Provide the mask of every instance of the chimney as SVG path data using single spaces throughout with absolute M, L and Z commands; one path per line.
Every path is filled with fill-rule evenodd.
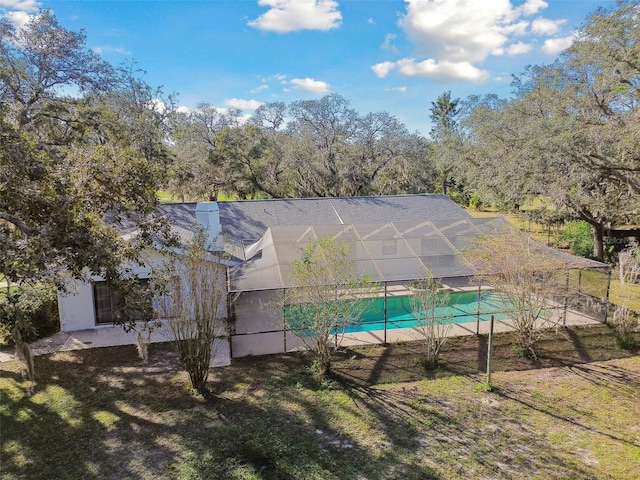
M 207 239 L 210 244 L 217 241 L 222 229 L 220 221 L 219 208 L 217 202 L 213 201 L 214 202 L 199 202 L 196 206 L 196 220 L 204 229 L 207 235 Z

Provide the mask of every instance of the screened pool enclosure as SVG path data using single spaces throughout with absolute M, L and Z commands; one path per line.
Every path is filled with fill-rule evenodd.
M 450 220 L 423 220 L 368 224 L 365 217 L 359 224 L 273 226 L 268 228 L 260 240 L 244 247 L 241 254 L 245 261 L 229 270 L 230 314 L 232 320 L 231 345 L 233 357 L 291 351 L 303 347 L 300 338 L 285 326 L 286 305 L 275 309 L 285 289 L 295 288 L 290 275 L 292 262 L 300 257 L 301 250 L 309 240 L 330 236 L 349 245 L 351 260 L 358 275 L 366 275 L 373 285 L 365 291 L 369 304 L 357 322 L 344 331 L 343 345 L 382 343 L 416 339 L 415 327 L 420 315 L 411 308 L 411 296 L 415 294 L 415 281 L 427 278 L 434 278 L 448 294 L 451 322 L 455 324 L 455 334 L 474 334 L 484 331 L 492 313 L 498 321 L 507 323 L 509 314 L 489 285 L 479 285 L 464 258 L 465 249 L 472 247 L 481 235 L 505 232 L 511 228 L 502 218 L 476 218 L 469 217 Z M 558 257 L 567 266 L 557 286 L 558 297 L 546 307 L 545 314 L 555 316 L 557 323 L 581 323 L 589 321 L 606 321 L 608 305 L 609 269 L 607 265 L 567 254 L 536 243 L 537 248 L 544 249 L 546 254 Z

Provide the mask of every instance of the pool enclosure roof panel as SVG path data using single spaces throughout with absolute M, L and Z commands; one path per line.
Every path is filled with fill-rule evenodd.
M 470 276 L 474 274 L 464 263 L 463 251 L 474 243 L 480 235 L 501 233 L 512 229 L 503 218 L 473 218 L 469 217 L 450 220 L 424 220 L 413 222 L 405 221 L 380 224 L 311 225 L 275 226 L 268 229 L 259 241 L 245 249 L 247 261 L 230 269 L 230 291 L 235 292 L 295 287 L 291 275 L 291 263 L 300 257 L 301 251 L 309 240 L 329 236 L 348 243 L 354 267 L 358 275 L 366 275 L 374 282 L 409 281 L 427 276 L 443 277 Z M 603 266 L 602 264 L 554 250 L 536 242 L 542 248 L 571 262 L 572 268 L 590 268 Z

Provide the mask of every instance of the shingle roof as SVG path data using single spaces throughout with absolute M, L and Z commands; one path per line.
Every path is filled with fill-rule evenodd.
M 418 219 L 431 220 L 452 220 L 470 217 L 468 213 L 445 195 L 437 194 L 422 194 L 418 195 L 403 195 L 368 197 L 312 198 L 233 201 L 219 201 L 220 219 L 224 234 L 238 241 L 254 242 L 261 238 L 269 227 L 303 225 L 333 225 L 359 223 L 384 224 L 390 222 L 413 221 Z

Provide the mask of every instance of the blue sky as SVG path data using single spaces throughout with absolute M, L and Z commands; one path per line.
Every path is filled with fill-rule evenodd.
M 189 109 L 204 101 L 219 108 L 238 107 L 247 115 L 261 103 L 316 98 L 331 92 L 343 95 L 360 114 L 387 110 L 413 131 L 429 134 L 429 104 L 448 89 L 454 97 L 491 93 L 509 97 L 511 76 L 520 73 L 526 65 L 550 63 L 570 44 L 574 33 L 592 11 L 614 2 L 597 0 L 289 0 L 196 1 L 108 0 L 59 1 L 0 0 L 0 15 L 9 17 L 18 27 L 41 8 L 51 9 L 65 29 L 86 31 L 87 44 L 114 65 L 134 60 L 147 72 L 145 79 L 151 86 L 162 86 L 165 93 L 177 93 L 178 104 Z

